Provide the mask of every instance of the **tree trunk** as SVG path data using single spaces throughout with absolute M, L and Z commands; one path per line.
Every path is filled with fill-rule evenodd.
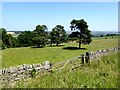
M 81 47 L 81 39 L 79 42 L 79 50 Z
M 58 46 L 58 40 L 56 43 L 56 46 Z
M 52 39 L 50 42 L 50 46 L 52 46 Z

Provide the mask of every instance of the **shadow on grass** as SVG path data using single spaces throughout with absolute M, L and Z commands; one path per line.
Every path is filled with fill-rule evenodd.
M 41 47 L 43 46 L 39 47 L 35 46 L 29 46 L 32 48 L 39 48 L 50 47 L 61 47 L 66 45 L 61 45 L 55 46 L 57 45 L 53 45 L 51 46 L 45 46 Z
M 74 47 L 65 47 L 62 49 L 67 50 L 88 50 L 86 48 L 82 48 Z
M 61 47 L 66 45 L 61 45 L 55 46 L 57 45 L 53 45 L 51 46 L 47 46 L 50 47 Z
M 41 47 L 31 46 L 31 48 L 43 48 L 45 47 Z

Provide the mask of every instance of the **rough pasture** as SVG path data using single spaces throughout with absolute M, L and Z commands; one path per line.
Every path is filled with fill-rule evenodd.
M 75 61 L 71 63 L 67 64 L 67 65 L 62 71 L 58 73 L 54 71 L 54 68 L 52 74 L 45 73 L 47 74 L 42 75 L 38 75 L 34 78 L 29 78 L 23 79 L 15 83 L 5 84 L 4 87 L 24 88 L 57 88 L 117 88 L 118 86 L 118 70 L 119 70 L 117 66 L 118 60 L 118 53 L 110 53 L 106 56 L 103 56 L 101 59 L 97 60 L 93 60 L 90 64 L 90 65 L 79 66 L 79 67 L 73 70 L 70 70 L 71 67 L 76 64 L 76 65 L 80 65 L 80 61 L 78 60 Z

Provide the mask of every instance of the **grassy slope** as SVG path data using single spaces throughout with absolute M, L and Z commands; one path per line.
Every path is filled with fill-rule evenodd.
M 64 50 L 63 47 L 72 46 L 74 46 L 79 47 L 77 46 L 79 45 L 74 42 L 64 44 L 65 46 L 56 47 L 52 47 L 38 48 L 13 48 L 7 49 L 2 51 L 2 67 L 6 67 L 19 65 L 24 63 L 29 64 L 38 63 L 42 62 L 46 60 L 48 60 L 52 62 L 57 62 L 68 59 L 72 58 L 86 52 L 87 51 L 92 51 L 100 49 L 114 47 L 118 45 L 118 40 L 116 39 L 94 39 L 92 43 L 89 45 L 83 45 L 81 46 L 88 49 L 86 50 Z
M 81 66 L 78 68 L 74 70 L 69 72 L 69 71 L 62 72 L 58 73 L 54 72 L 53 75 L 49 75 L 41 76 L 42 75 L 37 76 L 34 78 L 30 78 L 22 80 L 21 81 L 17 83 L 15 87 L 19 88 L 23 87 L 36 88 L 36 87 L 43 88 L 117 88 L 118 86 L 118 66 L 117 68 L 118 60 L 118 54 L 116 53 L 110 53 L 108 56 L 104 56 L 100 59 L 102 60 L 93 60 L 90 64 L 90 66 L 84 65 L 86 66 Z

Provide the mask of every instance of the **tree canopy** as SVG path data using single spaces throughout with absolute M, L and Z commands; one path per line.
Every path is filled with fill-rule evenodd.
M 52 31 L 51 33 L 50 31 L 50 35 L 51 45 L 54 43 L 56 43 L 56 47 L 57 46 L 61 43 L 65 42 L 66 40 L 66 33 L 63 26 L 61 25 L 55 25 L 57 26 L 53 28 Z
M 30 31 L 23 31 L 25 32 L 21 32 L 21 35 L 20 33 L 18 37 L 18 41 L 20 45 L 21 46 L 28 46 L 32 45 L 32 32 Z
M 69 36 L 72 37 L 76 37 L 78 41 L 76 42 L 79 42 L 79 48 L 81 48 L 81 44 L 90 44 L 91 40 L 92 41 L 91 37 L 92 37 L 91 31 L 89 29 L 88 31 L 88 26 L 86 21 L 84 21 L 84 19 L 77 20 L 73 19 L 70 23 L 71 24 L 70 28 L 72 29 L 70 30 L 76 30 L 76 31 L 71 33 Z
M 46 44 L 48 40 L 48 34 L 46 30 L 47 30 L 47 26 L 45 25 L 37 25 L 35 30 L 33 31 L 33 35 L 32 42 L 34 46 L 39 47 L 44 47 Z
M 3 40 L 1 41 L 2 43 L 2 49 L 5 49 L 5 47 L 10 48 L 11 47 L 15 47 L 15 38 L 13 38 L 11 34 L 7 34 L 7 33 L 6 29 L 2 28 L 0 28 L 0 40 Z

